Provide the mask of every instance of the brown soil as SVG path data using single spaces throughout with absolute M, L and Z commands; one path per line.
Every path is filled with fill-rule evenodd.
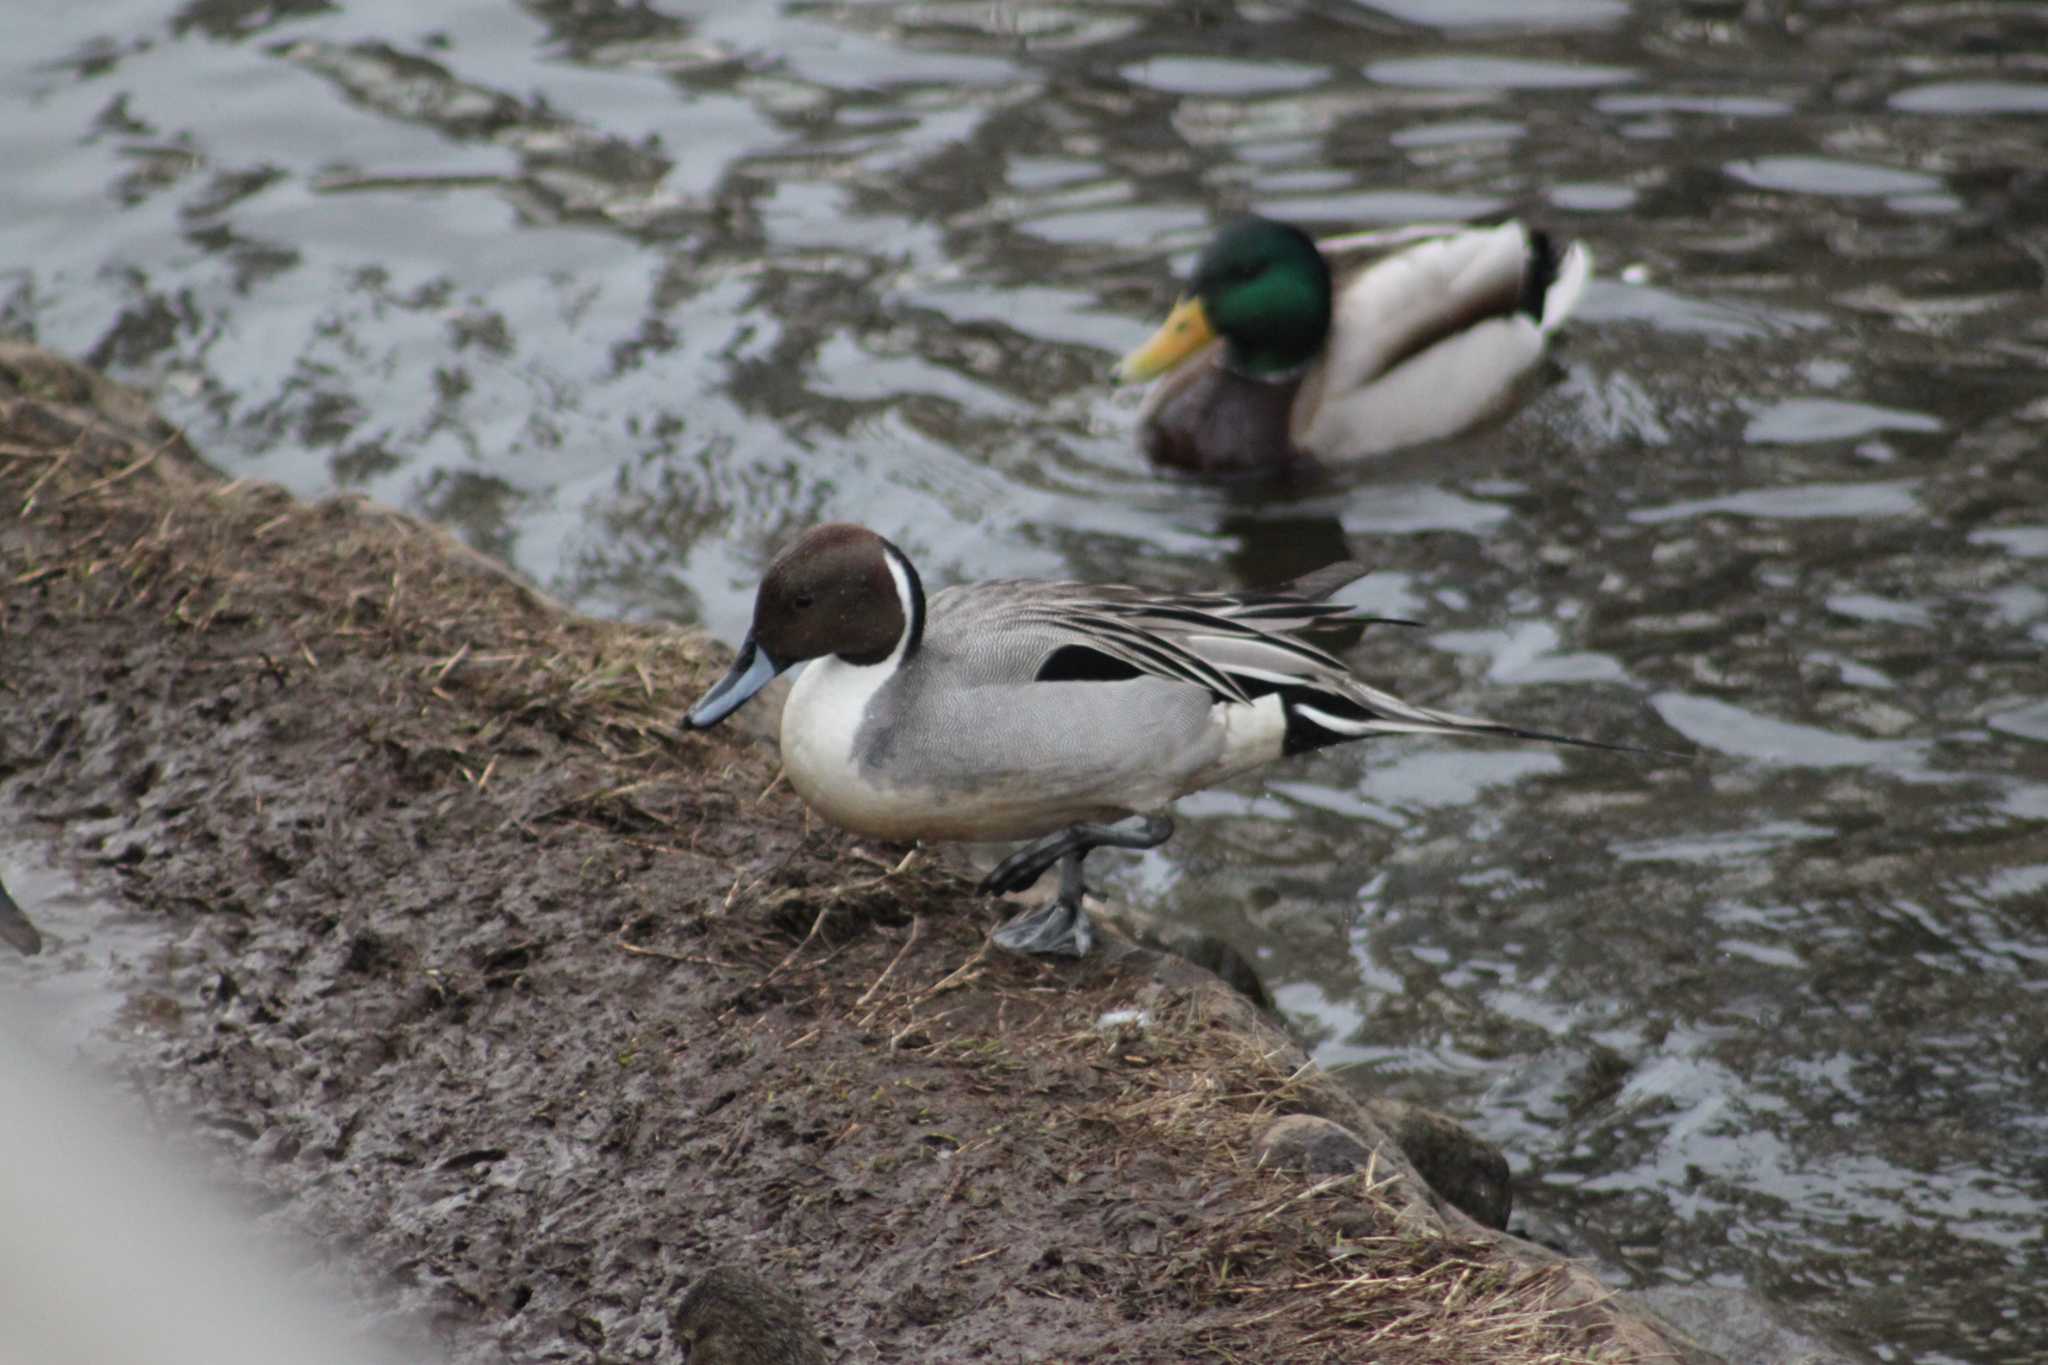
M 1050 965 L 983 950 L 998 911 L 944 864 L 895 870 L 899 850 L 866 849 L 807 818 L 758 738 L 679 736 L 671 722 L 724 661 L 697 635 L 576 618 L 432 529 L 356 501 L 303 505 L 266 486 L 219 483 L 135 396 L 29 347 L 0 348 L 0 807 L 161 927 L 165 967 L 134 995 L 117 1055 L 157 1111 L 190 1117 L 208 1151 L 285 1220 L 332 1246 L 385 1322 L 429 1332 L 453 1361 L 639 1360 L 715 1359 L 1518 1362 L 1700 1359 L 1604 1300 L 1590 1278 L 1445 1211 L 1357 1104 L 1314 1074 L 1284 1036 L 1202 969 L 1124 944 L 1087 963 Z M 1379 1152 L 1373 1173 L 1321 1178 L 1257 1168 L 1250 1153 L 1274 1116 L 1322 1112 L 1362 1132 Z M 722 1301 L 781 1320 L 773 1339 L 709 1326 L 697 1310 Z M 1099 1031 L 1104 1011 L 1139 1005 L 1151 1028 Z

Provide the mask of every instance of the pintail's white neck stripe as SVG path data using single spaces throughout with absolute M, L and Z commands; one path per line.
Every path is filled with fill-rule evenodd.
M 885 667 L 892 670 L 914 653 L 921 644 L 924 629 L 926 604 L 920 578 L 907 556 L 896 545 L 883 539 L 884 558 L 895 586 L 905 626 L 894 649 L 885 661 Z

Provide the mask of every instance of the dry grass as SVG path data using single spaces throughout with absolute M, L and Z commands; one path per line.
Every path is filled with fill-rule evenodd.
M 1544 1364 L 1622 1360 L 1609 1349 L 1560 1348 L 1560 1322 L 1550 1298 L 1555 1272 L 1524 1269 L 1501 1257 L 1492 1242 L 1464 1239 L 1414 1215 L 1410 1203 L 1392 1197 L 1403 1176 L 1375 1168 L 1330 1178 L 1255 1169 L 1247 1157 L 1270 1122 L 1286 1113 L 1328 1113 L 1327 1078 L 1291 1065 L 1289 1054 L 1214 1017 L 1216 997 L 1202 993 L 1172 1010 L 1141 1044 L 1164 1064 L 1134 1069 L 1130 1092 L 1103 1115 L 1131 1141 L 1195 1155 L 1204 1167 L 1227 1169 L 1254 1192 L 1252 1203 L 1207 1228 L 1191 1252 L 1208 1272 L 1203 1286 L 1213 1303 L 1251 1309 L 1208 1342 L 1225 1359 L 1249 1328 L 1283 1324 L 1302 1352 L 1297 1359 L 1353 1360 L 1382 1349 L 1393 1358 L 1482 1359 Z
M 192 472 L 190 457 L 168 458 L 176 438 L 162 437 L 141 457 L 104 467 L 122 452 L 121 435 L 81 422 L 67 437 L 49 445 L 16 439 L 0 442 L 0 475 L 21 521 L 46 533 L 20 539 L 12 586 L 40 586 L 45 612 L 85 617 L 147 607 L 168 627 L 202 636 L 224 625 L 270 628 L 280 647 L 249 662 L 282 686 L 340 653 L 390 660 L 389 694 L 424 692 L 448 707 L 404 739 L 424 766 L 441 766 L 481 789 L 524 756 L 519 735 L 531 727 L 597 752 L 624 780 L 581 796 L 576 811 L 622 829 L 660 830 L 674 822 L 637 801 L 643 774 L 706 758 L 701 748 L 680 746 L 674 718 L 720 665 L 716 648 L 699 633 L 630 626 L 577 616 L 436 528 L 348 497 L 307 506 L 267 483 L 210 481 Z M 49 409 L 16 398 L 0 416 L 0 426 L 62 436 Z
M 1260 1167 L 1251 1159 L 1267 1126 L 1284 1114 L 1345 1112 L 1335 1084 L 1269 1030 L 1247 1031 L 1243 1006 L 1220 985 L 1164 986 L 1115 978 L 1054 993 L 980 952 L 933 986 L 896 980 L 888 968 L 830 1026 L 870 1029 L 1005 1094 L 1005 1105 L 1031 1112 L 1056 1111 L 1075 1167 L 1108 1158 L 1119 1166 L 1160 1152 L 1203 1184 L 1186 1222 L 1124 1275 L 1109 1263 L 1088 1291 L 1115 1298 L 1126 1316 L 1176 1325 L 1159 1339 L 1190 1359 L 1268 1362 L 1276 1340 L 1287 1342 L 1290 1362 L 1499 1362 L 1503 1365 L 1608 1365 L 1654 1358 L 1588 1329 L 1586 1295 L 1562 1266 L 1527 1263 L 1502 1255 L 1497 1239 L 1454 1234 L 1399 1187 L 1413 1175 L 1378 1168 L 1330 1178 Z M 1113 1075 L 1114 1083 L 1077 1096 L 1076 1067 Z M 1100 1359 L 1164 1360 L 1149 1340 Z M 1101 1026 L 1105 1012 L 1143 1009 L 1143 1024 Z M 994 1243 L 965 1259 L 1003 1255 Z

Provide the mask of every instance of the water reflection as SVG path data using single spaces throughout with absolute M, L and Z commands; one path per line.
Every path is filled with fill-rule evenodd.
M 1816 484 L 1787 488 L 1758 489 L 1633 511 L 1630 519 L 1641 523 L 1660 524 L 1689 520 L 1712 514 L 1728 514 L 1772 520 L 1804 520 L 1911 516 L 1918 510 L 1914 480 L 1898 480 L 1863 484 Z
M 1474 90 L 1492 93 L 1518 90 L 1579 89 L 1632 83 L 1637 73 L 1627 68 L 1611 67 L 1579 61 L 1547 61 L 1487 56 L 1403 58 L 1377 62 L 1366 67 L 1367 77 L 1384 84 L 1454 90 Z
M 1889 99 L 1890 108 L 1909 112 L 1947 115 L 2024 114 L 2048 112 L 2048 84 L 2001 81 L 1961 81 L 1932 83 L 1895 92 Z
M 225 465 L 313 493 L 342 485 L 430 512 L 591 609 L 741 629 L 761 563 L 798 529 L 825 516 L 866 520 L 904 543 L 934 581 L 1013 574 L 1270 583 L 1347 553 L 1374 566 L 1356 599 L 1426 627 L 1368 631 L 1360 665 L 1422 699 L 1566 732 L 1703 750 L 1693 766 L 1421 741 L 1330 755 L 1189 803 L 1181 839 L 1122 866 L 1123 886 L 1250 947 L 1319 1056 L 1466 1115 L 1515 1154 L 1529 1205 L 1639 1281 L 1743 1281 L 1803 1302 L 1887 1359 L 2006 1361 L 2048 1352 L 2040 1183 L 2040 884 L 2048 848 L 2040 452 L 2041 256 L 2039 17 L 2025 7 L 1468 0 L 1281 7 L 1019 4 L 472 4 L 426 13 L 398 0 L 159 7 L 124 1 L 0 19 L 0 61 L 21 113 L 0 128 L 15 210 L 0 227 L 0 322 L 142 383 Z M 1515 211 L 1592 242 L 1603 272 L 1522 411 L 1459 440 L 1266 499 L 1148 472 L 1132 446 L 1136 398 L 1105 386 L 1107 363 L 1140 338 L 1218 217 L 1255 204 L 1321 229 Z
M 1726 168 L 1729 175 L 1747 186 L 1804 195 L 1857 197 L 1930 194 L 1943 186 L 1938 178 L 1892 168 L 1821 157 L 1799 156 L 1775 156 L 1732 162 Z

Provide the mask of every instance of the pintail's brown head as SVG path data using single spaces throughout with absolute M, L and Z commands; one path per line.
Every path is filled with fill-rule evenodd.
M 836 523 L 815 527 L 779 553 L 758 587 L 752 626 L 731 671 L 687 714 L 685 728 L 706 728 L 730 714 L 781 672 L 798 663 L 830 655 L 860 666 L 876 666 L 909 655 L 921 640 L 924 611 L 922 586 L 907 557 L 886 539 L 859 525 Z

